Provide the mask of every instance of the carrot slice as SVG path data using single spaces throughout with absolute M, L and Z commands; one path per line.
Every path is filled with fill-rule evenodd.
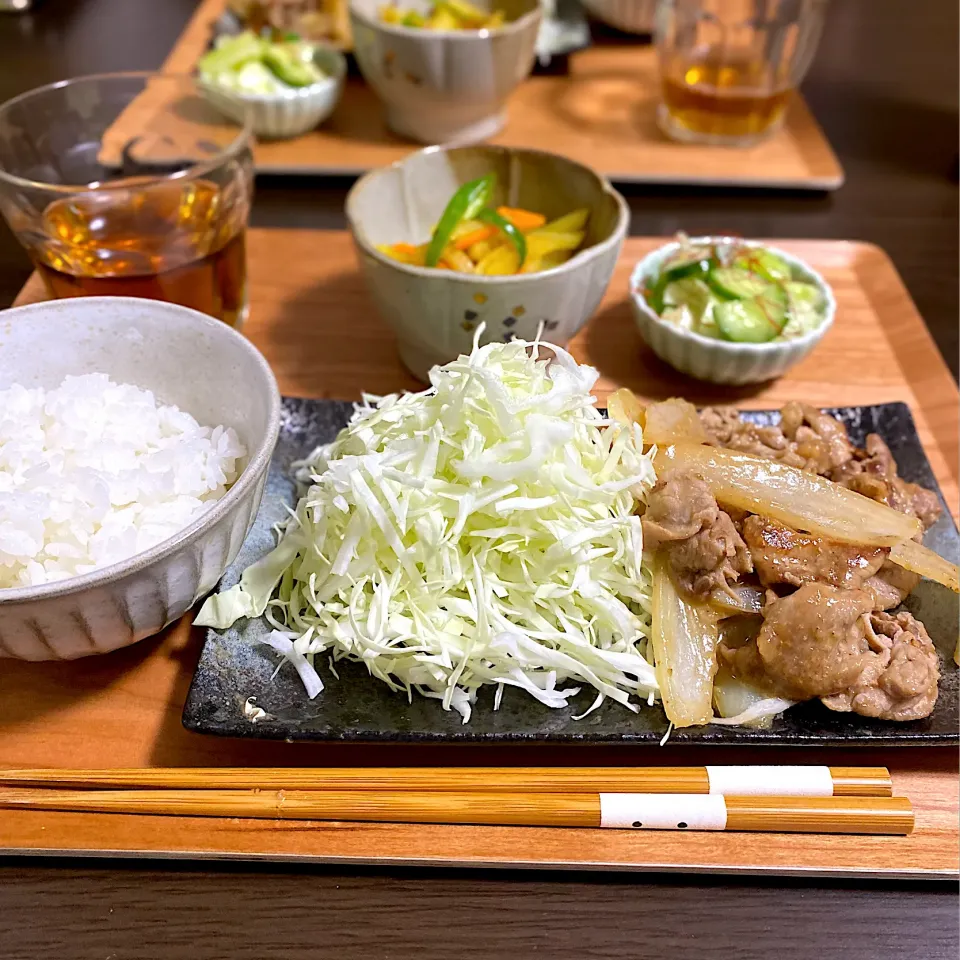
M 455 248 L 459 250 L 466 250 L 474 244 L 487 239 L 495 234 L 496 230 L 494 227 L 485 225 L 456 239 L 454 243 Z
M 392 250 L 399 254 L 409 256 L 415 256 L 418 252 L 418 247 L 412 244 L 401 242 L 392 244 Z
M 502 217 L 510 222 L 520 231 L 528 231 L 536 229 L 542 226 L 546 223 L 546 217 L 541 214 L 519 208 L 512 208 L 504 206 L 500 206 L 496 210 Z

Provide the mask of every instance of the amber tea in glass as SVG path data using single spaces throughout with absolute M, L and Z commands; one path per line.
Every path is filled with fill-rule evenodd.
M 0 107 L 0 209 L 27 250 L 52 296 L 116 295 L 168 300 L 206 313 L 234 326 L 241 326 L 247 307 L 245 240 L 251 189 L 249 131 L 227 127 L 198 100 L 188 78 L 124 74 L 80 79 L 33 92 Z M 30 126 L 31 117 L 56 109 L 65 114 L 62 127 L 73 132 L 78 142 L 66 153 L 51 157 L 48 143 L 56 137 Z M 96 107 L 80 118 L 70 112 L 70 104 L 92 104 Z M 61 96 L 65 86 L 74 87 L 71 98 Z
M 660 127 L 671 137 L 685 141 L 727 145 L 749 145 L 772 133 L 781 125 L 792 90 L 802 78 L 814 54 L 821 29 L 823 0 L 663 0 L 659 13 L 657 36 L 662 93 L 658 116 Z

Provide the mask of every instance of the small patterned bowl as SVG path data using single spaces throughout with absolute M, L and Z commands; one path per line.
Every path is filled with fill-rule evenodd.
M 341 98 L 347 70 L 346 60 L 340 52 L 332 48 L 318 45 L 314 52 L 314 61 L 327 75 L 324 80 L 306 87 L 265 95 L 243 94 L 225 89 L 198 76 L 197 84 L 211 104 L 231 119 L 242 123 L 249 114 L 255 135 L 268 139 L 283 139 L 295 137 L 312 130 L 330 116 Z
M 629 223 L 629 207 L 606 179 L 586 167 L 562 157 L 538 151 L 489 146 L 455 148 L 430 147 L 388 167 L 371 172 L 358 181 L 347 196 L 346 213 L 368 289 L 381 314 L 396 330 L 402 360 L 415 376 L 426 381 L 429 369 L 470 351 L 478 325 L 485 324 L 481 343 L 518 338 L 533 340 L 542 324 L 544 339 L 562 345 L 574 336 L 596 309 L 609 284 Z M 498 185 L 494 203 L 526 207 L 553 219 L 578 208 L 589 207 L 586 246 L 560 267 L 538 273 L 512 276 L 482 276 L 401 264 L 376 249 L 377 244 L 425 242 L 452 194 L 461 184 L 495 171 Z
M 280 400 L 276 382 L 265 359 L 244 337 L 218 320 L 182 306 L 144 299 L 108 296 L 63 299 L 0 312 L 0 390 L 17 383 L 27 387 L 56 388 L 67 375 L 98 372 L 154 392 L 162 402 L 177 404 L 204 424 L 233 426 L 248 452 L 241 476 L 220 500 L 174 536 L 129 559 L 75 577 L 38 586 L 0 589 L 0 657 L 28 660 L 72 659 L 111 651 L 153 635 L 184 614 L 196 600 L 210 592 L 238 552 L 258 510 L 271 457 L 279 432 Z
M 590 14 L 597 19 L 624 32 L 644 35 L 653 33 L 658 0 L 583 0 L 583 5 Z
M 385 104 L 387 125 L 397 134 L 427 144 L 467 144 L 487 139 L 504 127 L 506 98 L 529 75 L 533 65 L 541 15 L 540 0 L 475 0 L 483 9 L 502 8 L 509 19 L 502 27 L 479 31 L 435 31 L 384 23 L 378 13 L 383 0 L 350 0 L 350 13 L 354 42 L 354 54 L 363 76 Z M 433 5 L 431 0 L 403 0 L 404 5 L 426 14 Z
M 739 343 L 706 337 L 663 321 L 648 303 L 644 295 L 648 282 L 658 276 L 662 265 L 680 246 L 674 242 L 657 249 L 638 263 L 631 276 L 630 291 L 635 320 L 642 336 L 659 357 L 680 371 L 698 379 L 720 384 L 736 385 L 763 381 L 778 377 L 809 354 L 826 334 L 835 319 L 836 303 L 832 290 L 821 275 L 800 259 L 778 248 L 760 242 L 746 242 L 748 246 L 764 247 L 785 260 L 799 277 L 818 286 L 826 300 L 825 319 L 816 329 L 798 338 L 764 343 Z M 745 243 L 735 237 L 696 237 L 689 240 L 692 244 Z

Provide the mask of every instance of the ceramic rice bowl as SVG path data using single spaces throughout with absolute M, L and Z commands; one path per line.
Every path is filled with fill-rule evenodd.
M 0 391 L 14 385 L 55 389 L 67 375 L 103 372 L 116 381 L 152 390 L 160 402 L 175 404 L 205 425 L 234 427 L 248 453 L 240 475 L 224 496 L 176 535 L 131 558 L 78 576 L 37 586 L 0 589 L 0 657 L 33 660 L 70 659 L 111 651 L 156 633 L 185 613 L 197 599 L 210 592 L 237 554 L 258 509 L 279 426 L 281 397 L 267 362 L 245 338 L 225 324 L 196 311 L 168 303 L 123 297 L 86 297 L 53 301 L 0 312 Z
M 629 225 L 629 210 L 622 196 L 601 175 L 566 158 L 544 152 L 489 146 L 450 149 L 430 148 L 361 178 L 347 196 L 346 211 L 367 288 L 377 308 L 397 333 L 401 359 L 414 375 L 425 381 L 430 367 L 469 352 L 480 324 L 484 325 L 481 342 L 534 339 L 542 327 L 544 340 L 563 345 L 574 336 L 596 310 L 609 284 Z M 590 212 L 583 248 L 563 265 L 543 272 L 510 276 L 482 276 L 401 264 L 375 248 L 380 244 L 425 242 L 452 194 L 460 185 L 495 171 L 498 185 L 493 205 L 519 206 L 542 213 L 550 220 L 585 206 Z

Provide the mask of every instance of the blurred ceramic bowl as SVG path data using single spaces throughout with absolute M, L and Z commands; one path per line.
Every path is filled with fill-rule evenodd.
M 653 33 L 656 9 L 658 5 L 658 0 L 582 0 L 584 7 L 596 19 L 625 32 L 644 35 Z
M 18 383 L 26 387 L 57 388 L 66 376 L 97 372 L 154 392 L 160 401 L 177 405 L 203 424 L 233 426 L 248 452 L 241 474 L 224 496 L 178 534 L 131 558 L 79 576 L 38 586 L 0 589 L 0 656 L 28 660 L 70 659 L 111 651 L 152 635 L 185 613 L 197 599 L 210 592 L 236 555 L 257 512 L 279 427 L 280 399 L 276 382 L 265 359 L 245 338 L 225 324 L 196 311 L 168 303 L 123 297 L 70 298 L 0 312 L 0 391 Z
M 501 27 L 476 31 L 436 31 L 384 23 L 378 16 L 382 0 L 350 0 L 350 12 L 354 41 L 354 53 L 363 76 L 385 104 L 387 125 L 397 134 L 427 144 L 465 144 L 490 138 L 504 126 L 506 98 L 532 70 L 541 15 L 540 0 L 475 0 L 485 10 L 503 9 L 509 21 Z M 432 7 L 432 0 L 404 0 L 404 5 L 426 15 Z
M 346 213 L 367 287 L 382 316 L 396 329 L 402 361 L 419 378 L 426 381 L 429 369 L 470 351 L 479 324 L 485 324 L 481 343 L 514 338 L 533 340 L 543 324 L 543 339 L 564 345 L 594 313 L 608 286 L 629 225 L 629 210 L 624 200 L 601 175 L 569 159 L 538 151 L 489 146 L 456 148 L 431 147 L 361 178 L 347 196 Z M 590 211 L 584 247 L 563 265 L 543 272 L 508 276 L 484 276 L 403 264 L 378 251 L 377 245 L 405 242 L 426 243 L 448 200 L 459 186 L 491 172 L 498 176 L 494 204 L 519 206 L 545 214 L 549 220 L 585 206 Z
M 766 249 L 780 257 L 790 265 L 796 277 L 816 285 L 824 296 L 826 305 L 824 319 L 817 328 L 797 338 L 759 343 L 734 342 L 707 337 L 662 320 L 647 301 L 644 292 L 661 271 L 662 264 L 679 250 L 680 243 L 674 242 L 659 248 L 641 260 L 632 273 L 630 284 L 631 298 L 635 320 L 643 338 L 660 358 L 678 370 L 695 378 L 719 384 L 735 385 L 758 382 L 778 377 L 809 354 L 826 334 L 835 319 L 836 303 L 832 290 L 820 274 L 803 261 L 781 249 L 763 243 L 719 236 L 689 238 L 691 245 L 733 243 Z
M 347 70 L 346 60 L 340 52 L 332 48 L 318 45 L 314 51 L 314 61 L 326 75 L 325 80 L 300 88 L 290 88 L 270 94 L 253 94 L 236 92 L 218 85 L 203 77 L 197 76 L 197 84 L 209 102 L 225 115 L 241 123 L 249 116 L 254 134 L 267 139 L 283 139 L 299 136 L 313 129 L 330 116 L 341 98 Z

